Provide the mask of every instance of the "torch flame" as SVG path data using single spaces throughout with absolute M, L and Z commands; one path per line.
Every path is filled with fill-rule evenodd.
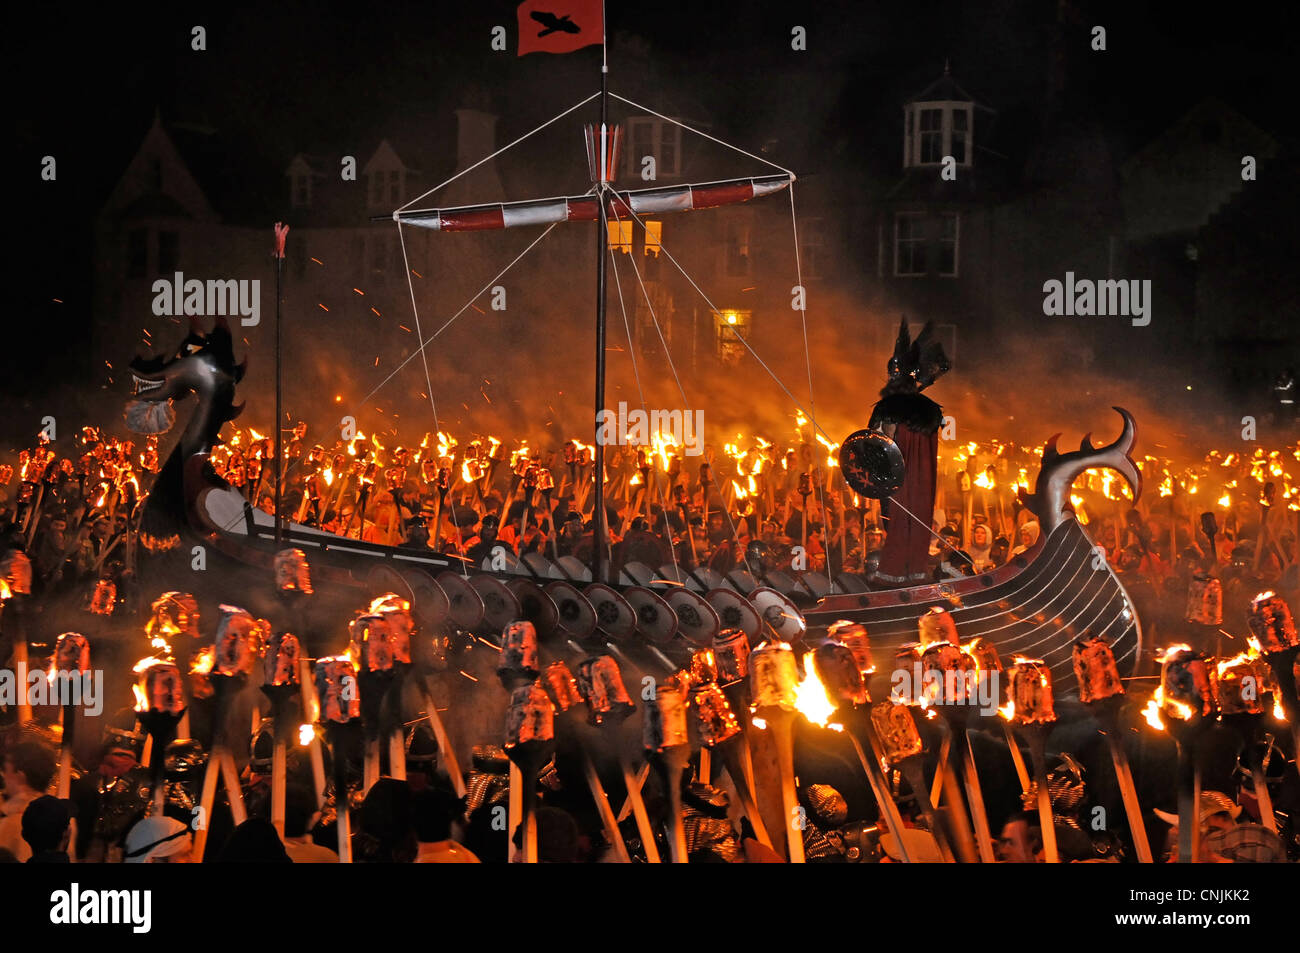
M 833 730 L 842 731 L 843 726 L 830 724 L 829 720 L 836 707 L 829 698 L 824 685 L 819 678 L 812 660 L 813 653 L 809 651 L 804 656 L 805 677 L 795 686 L 795 707 L 810 722 L 821 727 L 829 727 Z

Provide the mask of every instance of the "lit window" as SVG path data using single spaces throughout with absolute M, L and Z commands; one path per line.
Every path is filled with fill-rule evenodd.
M 645 221 L 645 238 L 644 255 L 657 258 L 662 247 L 662 221 Z
M 924 217 L 923 213 L 908 213 L 896 214 L 894 225 L 894 276 L 916 276 L 925 274 L 925 242 Z
M 725 310 L 715 314 L 716 352 L 719 359 L 722 363 L 733 366 L 739 363 L 746 353 L 746 349 L 740 338 L 748 338 L 752 316 L 752 312 L 747 310 Z
M 607 221 L 610 249 L 630 255 L 632 250 L 632 233 L 633 223 L 629 221 Z

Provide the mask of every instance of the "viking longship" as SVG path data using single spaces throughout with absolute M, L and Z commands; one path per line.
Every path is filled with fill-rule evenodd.
M 553 559 L 534 553 L 471 565 L 456 556 L 366 542 L 278 518 L 251 505 L 244 494 L 217 475 L 210 458 L 224 423 L 236 417 L 235 392 L 244 370 L 236 363 L 230 330 L 221 322 L 207 331 L 196 324 L 173 356 L 138 359 L 132 365 L 135 394 L 127 419 L 155 432 L 174 401 L 193 395 L 197 404 L 150 494 L 143 528 L 154 536 L 189 535 L 269 574 L 279 547 L 304 549 L 321 583 L 410 594 L 417 618 L 425 625 L 453 625 L 470 632 L 497 633 L 517 618 L 531 619 L 542 634 L 583 642 L 595 639 L 674 667 L 681 650 L 708 644 L 723 629 L 741 629 L 754 644 L 774 634 L 787 641 L 842 619 L 863 623 L 882 653 L 916 639 L 918 617 L 935 605 L 951 611 L 963 638 L 990 639 L 1003 654 L 1046 659 L 1061 687 L 1075 684 L 1068 674 L 1073 643 L 1098 634 L 1110 641 L 1122 671 L 1131 671 L 1140 654 L 1142 632 L 1135 608 L 1119 579 L 1069 507 L 1070 485 L 1086 469 L 1108 466 L 1123 475 L 1137 497 L 1141 478 L 1132 457 L 1137 425 L 1122 408 L 1123 429 L 1116 442 L 1096 449 L 1086 437 L 1079 451 L 1059 453 L 1054 438 L 1047 443 L 1034 491 L 1025 501 L 1043 528 L 1038 542 L 1002 567 L 954 581 L 875 591 L 859 576 L 771 569 L 748 561 L 725 575 L 712 569 L 625 562 L 612 571 L 599 544 L 590 566 L 570 556 Z M 587 150 L 593 188 L 588 194 L 532 201 L 446 208 L 401 208 L 392 215 L 397 224 L 451 232 L 594 222 L 604 237 L 609 219 L 640 222 L 643 215 L 698 210 L 761 198 L 792 187 L 792 172 L 691 185 L 623 191 L 612 188 L 621 136 L 605 119 L 607 94 L 601 91 L 601 124 L 587 127 Z M 597 256 L 597 410 L 603 407 L 606 244 L 601 239 Z M 597 522 L 604 518 L 601 481 L 596 479 L 594 512 Z M 597 441 L 594 473 L 602 473 L 602 449 Z

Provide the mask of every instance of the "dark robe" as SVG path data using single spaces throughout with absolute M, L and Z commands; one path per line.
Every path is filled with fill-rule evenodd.
M 874 581 L 891 586 L 917 585 L 929 579 L 929 548 L 933 535 L 931 530 L 937 486 L 938 430 L 943 417 L 939 405 L 918 393 L 889 394 L 876 404 L 870 424 L 872 429 L 881 429 L 887 425 L 895 425 L 894 440 L 902 454 L 906 468 L 902 487 L 886 501 L 882 501 L 882 509 L 889 517 L 887 535 Z

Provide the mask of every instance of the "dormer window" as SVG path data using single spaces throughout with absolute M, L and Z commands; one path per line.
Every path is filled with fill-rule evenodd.
M 945 156 L 952 156 L 958 166 L 971 166 L 971 140 L 974 103 L 967 101 L 930 101 L 909 103 L 905 107 L 904 167 L 929 166 L 941 164 Z

